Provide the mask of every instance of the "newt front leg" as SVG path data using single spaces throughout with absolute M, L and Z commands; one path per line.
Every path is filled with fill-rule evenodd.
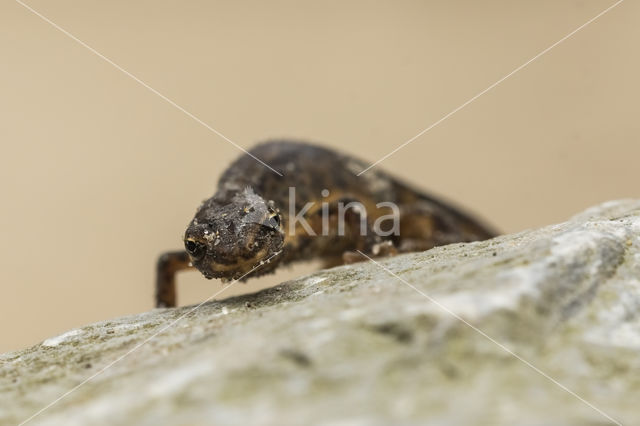
M 156 286 L 155 299 L 156 307 L 176 307 L 176 293 L 175 276 L 178 271 L 192 268 L 189 256 L 186 251 L 178 251 L 176 252 L 169 252 L 160 256 L 157 263 L 156 280 Z

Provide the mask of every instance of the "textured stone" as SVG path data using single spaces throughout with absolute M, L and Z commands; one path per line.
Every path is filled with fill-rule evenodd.
M 476 243 L 457 244 L 379 261 L 393 276 L 371 261 L 327 270 L 251 295 L 205 304 L 192 312 L 192 307 L 158 310 L 94 324 L 49 339 L 27 350 L 0 355 L 0 424 L 19 423 L 93 375 L 98 375 L 31 420 L 30 424 L 60 425 L 261 424 L 376 425 L 381 424 L 598 425 L 615 423 L 597 409 L 623 423 L 632 425 L 640 416 L 640 202 L 630 200 L 605 203 L 560 224 Z

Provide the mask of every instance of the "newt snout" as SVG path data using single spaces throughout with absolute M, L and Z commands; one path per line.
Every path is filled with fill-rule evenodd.
M 226 205 L 202 209 L 189 225 L 185 233 L 184 240 L 185 248 L 193 265 L 208 279 L 219 278 L 225 280 L 238 279 L 267 260 L 282 249 L 284 242 L 284 232 L 281 228 L 278 214 L 261 198 L 248 188 Z M 260 269 L 267 269 L 271 266 L 266 265 Z

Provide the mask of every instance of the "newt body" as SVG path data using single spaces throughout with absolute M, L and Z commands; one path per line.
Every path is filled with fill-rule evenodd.
M 216 193 L 201 204 L 185 233 L 185 251 L 164 254 L 159 260 L 156 293 L 156 306 L 175 306 L 175 272 L 194 266 L 207 278 L 246 279 L 246 275 L 257 276 L 272 272 L 280 265 L 296 261 L 320 258 L 329 266 L 353 259 L 353 250 L 359 250 L 374 255 L 422 250 L 450 243 L 488 239 L 496 235 L 491 229 L 464 212 L 415 189 L 384 172 L 374 169 L 361 176 L 355 175 L 368 165 L 363 161 L 321 146 L 289 141 L 273 141 L 258 145 L 249 152 L 283 174 L 279 176 L 248 155 L 240 156 L 221 176 Z M 387 225 L 396 224 L 395 233 L 373 232 L 372 223 L 386 219 Z M 392 222 L 390 209 L 378 207 L 379 202 L 396 205 L 397 222 Z

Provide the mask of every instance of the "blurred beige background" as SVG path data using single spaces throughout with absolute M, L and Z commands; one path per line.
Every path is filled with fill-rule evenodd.
M 60 1 L 29 0 L 32 7 L 244 147 L 270 137 L 293 137 L 322 142 L 373 162 L 614 3 L 604 0 L 348 2 Z M 17 349 L 81 324 L 152 309 L 154 261 L 160 252 L 181 247 L 181 234 L 201 200 L 212 194 L 219 174 L 240 151 L 13 1 L 0 4 L 0 115 L 2 212 L 0 216 L 0 259 L 2 270 L 0 308 L 0 352 Z M 640 64 L 640 3 L 628 0 L 382 163 L 380 167 L 475 211 L 506 232 L 558 222 L 591 205 L 610 199 L 640 196 L 638 183 Z M 178 279 L 181 304 L 199 302 L 220 289 L 220 283 L 189 272 Z M 311 270 L 309 264 L 229 290 L 229 294 L 250 291 Z

